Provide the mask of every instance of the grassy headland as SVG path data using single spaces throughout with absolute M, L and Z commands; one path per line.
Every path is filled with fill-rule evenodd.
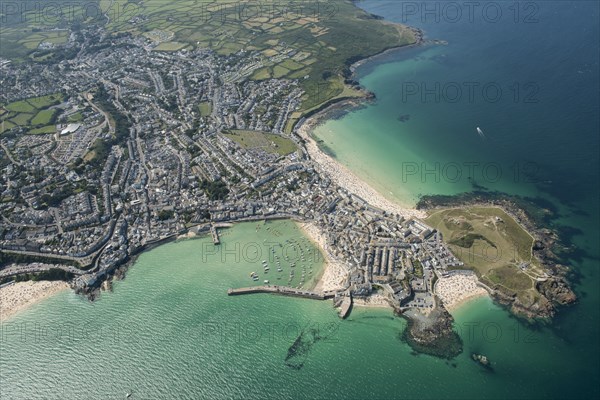
M 500 207 L 490 206 L 470 206 L 466 205 L 461 207 L 436 209 L 430 211 L 426 222 L 441 232 L 453 253 L 465 264 L 464 268 L 473 270 L 481 282 L 490 288 L 497 299 L 506 304 L 510 304 L 514 312 L 529 317 L 550 316 L 554 313 L 550 302 L 565 304 L 575 301 L 572 292 L 566 293 L 566 284 L 561 277 L 551 277 L 554 273 L 548 269 L 547 261 L 541 262 L 534 252 L 540 242 L 511 216 Z

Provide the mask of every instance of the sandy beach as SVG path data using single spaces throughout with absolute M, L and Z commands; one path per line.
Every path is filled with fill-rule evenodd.
M 197 234 L 190 229 L 189 231 L 183 234 L 181 234 L 177 236 L 177 240 L 184 240 L 193 238 L 199 235 L 197 235 Z
M 58 281 L 42 281 L 38 282 L 28 281 L 26 282 L 19 282 L 0 288 L 0 320 L 3 321 L 30 306 L 56 293 L 69 288 L 69 286 L 66 282 Z
M 475 298 L 488 295 L 487 291 L 478 285 L 478 281 L 476 276 L 470 276 L 458 274 L 446 278 L 442 278 L 436 283 L 435 290 L 436 293 L 443 302 L 445 308 L 449 311 L 455 310 L 465 303 Z
M 357 298 L 353 299 L 353 306 L 365 307 L 388 308 L 390 308 L 390 305 L 386 299 L 382 294 L 374 293 L 365 299 Z
M 306 121 L 298 130 L 298 134 L 305 140 L 306 149 L 311 159 L 316 162 L 321 170 L 328 176 L 339 186 L 360 197 L 373 206 L 381 209 L 389 213 L 401 215 L 406 218 L 425 218 L 425 212 L 414 209 L 404 208 L 387 199 L 368 184 L 363 181 L 345 166 L 322 151 L 314 139 L 309 135 L 314 126 L 314 121 L 319 117 L 313 117 L 313 120 Z
M 328 250 L 325 237 L 317 226 L 311 222 L 298 223 L 300 227 L 306 236 L 319 246 L 325 257 L 325 264 L 323 273 L 313 290 L 317 292 L 342 289 L 344 286 L 344 282 L 348 274 L 348 268 L 345 264 L 331 256 Z

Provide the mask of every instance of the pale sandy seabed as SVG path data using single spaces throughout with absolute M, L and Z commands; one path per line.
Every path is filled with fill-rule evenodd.
M 56 293 L 69 288 L 69 286 L 66 282 L 58 281 L 40 281 L 38 282 L 29 281 L 25 282 L 19 282 L 0 288 L 0 320 L 4 321 L 8 318 L 34 304 Z
M 310 122 L 305 122 L 298 131 L 299 135 L 305 140 L 306 149 L 311 159 L 315 161 L 323 172 L 339 186 L 358 196 L 373 206 L 392 214 L 397 214 L 407 218 L 423 218 L 426 216 L 425 212 L 414 209 L 401 207 L 386 198 L 365 182 L 364 182 L 345 166 L 320 150 L 316 142 L 309 134 L 312 127 Z
M 390 213 L 398 214 L 406 218 L 425 218 L 425 212 L 414 209 L 402 207 L 390 201 L 358 177 L 346 167 L 322 151 L 309 133 L 315 127 L 311 121 L 307 121 L 298 131 L 299 135 L 305 140 L 306 149 L 311 159 L 317 163 L 322 171 L 338 185 L 360 197 L 372 205 Z M 447 310 L 451 311 L 455 310 L 471 299 L 488 295 L 486 290 L 477 285 L 477 280 L 476 276 L 456 275 L 440 279 L 436 285 L 436 293 L 443 302 Z M 314 290 L 331 290 L 341 287 L 341 283 L 348 273 L 347 267 L 342 263 L 327 256 L 327 264 L 322 278 Z M 303 226 L 304 231 L 328 253 L 325 247 L 326 243 L 318 228 L 314 224 L 306 223 Z M 389 305 L 383 296 L 375 294 L 365 300 L 357 299 L 353 303 L 360 306 L 367 306 L 384 307 Z

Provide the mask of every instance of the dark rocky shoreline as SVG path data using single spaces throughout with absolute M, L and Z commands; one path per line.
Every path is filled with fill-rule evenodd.
M 550 277 L 547 281 L 536 282 L 536 289 L 544 300 L 530 305 L 524 304 L 517 298 L 495 290 L 491 294 L 495 301 L 508 308 L 515 316 L 526 319 L 530 322 L 548 320 L 555 316 L 557 310 L 561 307 L 575 303 L 577 298 L 572 289 L 571 279 L 574 273 L 556 253 L 567 253 L 570 246 L 562 242 L 552 223 L 556 216 L 556 211 L 549 208 L 540 207 L 539 200 L 509 195 L 497 192 L 476 191 L 453 196 L 437 195 L 422 197 L 415 208 L 426 211 L 443 208 L 475 206 L 491 206 L 501 208 L 534 237 L 535 242 L 532 251 L 534 256 Z
M 399 315 L 407 320 L 407 326 L 400 335 L 400 339 L 407 344 L 417 353 L 422 353 L 445 359 L 451 359 L 462 353 L 463 349 L 463 345 L 462 340 L 458 334 L 453 328 L 454 317 L 444 308 L 438 305 L 428 316 L 415 312 L 408 312 Z

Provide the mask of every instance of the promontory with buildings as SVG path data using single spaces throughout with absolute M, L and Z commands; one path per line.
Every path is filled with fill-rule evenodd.
M 501 289 L 502 282 L 478 279 L 478 271 L 457 255 L 451 246 L 469 247 L 462 241 L 447 242 L 442 231 L 418 211 L 388 206 L 385 200 L 374 199 L 359 181 L 345 185 L 354 176 L 333 177 L 330 157 L 319 158 L 315 141 L 301 131 L 312 123 L 307 117 L 322 108 L 304 109 L 303 104 L 314 99 L 302 82 L 311 78 L 303 73 L 291 75 L 276 67 L 285 62 L 289 70 L 299 70 L 317 61 L 283 40 L 270 42 L 268 52 L 250 47 L 224 53 L 203 46 L 165 49 L 159 30 L 150 35 L 111 34 L 101 26 L 88 26 L 71 33 L 61 45 L 43 42 L 38 49 L 41 54 L 53 48 L 61 57 L 23 61 L 0 60 L 0 197 L 0 278 L 2 283 L 34 278 L 67 280 L 79 292 L 93 292 L 139 252 L 189 232 L 214 235 L 216 245 L 221 224 L 286 218 L 311 223 L 324 239 L 324 250 L 331 261 L 344 268 L 338 272 L 341 284 L 315 292 L 316 296 L 333 297 L 345 316 L 353 300 L 364 301 L 375 295 L 413 321 L 412 340 L 427 345 L 441 335 L 451 334 L 452 319 L 445 309 L 444 296 L 435 290 L 440 282 L 460 275 L 463 286 L 474 292 L 485 290 L 530 318 L 553 316 L 555 303 L 573 302 L 568 284 L 539 263 L 521 263 L 518 269 L 535 283 L 527 297 Z M 416 315 L 433 317 L 442 329 L 416 329 L 422 319 Z M 311 293 L 312 288 L 271 288 L 262 288 L 267 292 Z M 356 96 L 365 94 L 347 77 L 348 89 Z M 323 106 L 346 98 L 342 96 L 314 102 Z M 570 295 L 554 299 L 552 290 L 557 288 Z M 496 225 L 508 217 L 489 216 Z M 266 67 L 271 73 L 258 76 Z

